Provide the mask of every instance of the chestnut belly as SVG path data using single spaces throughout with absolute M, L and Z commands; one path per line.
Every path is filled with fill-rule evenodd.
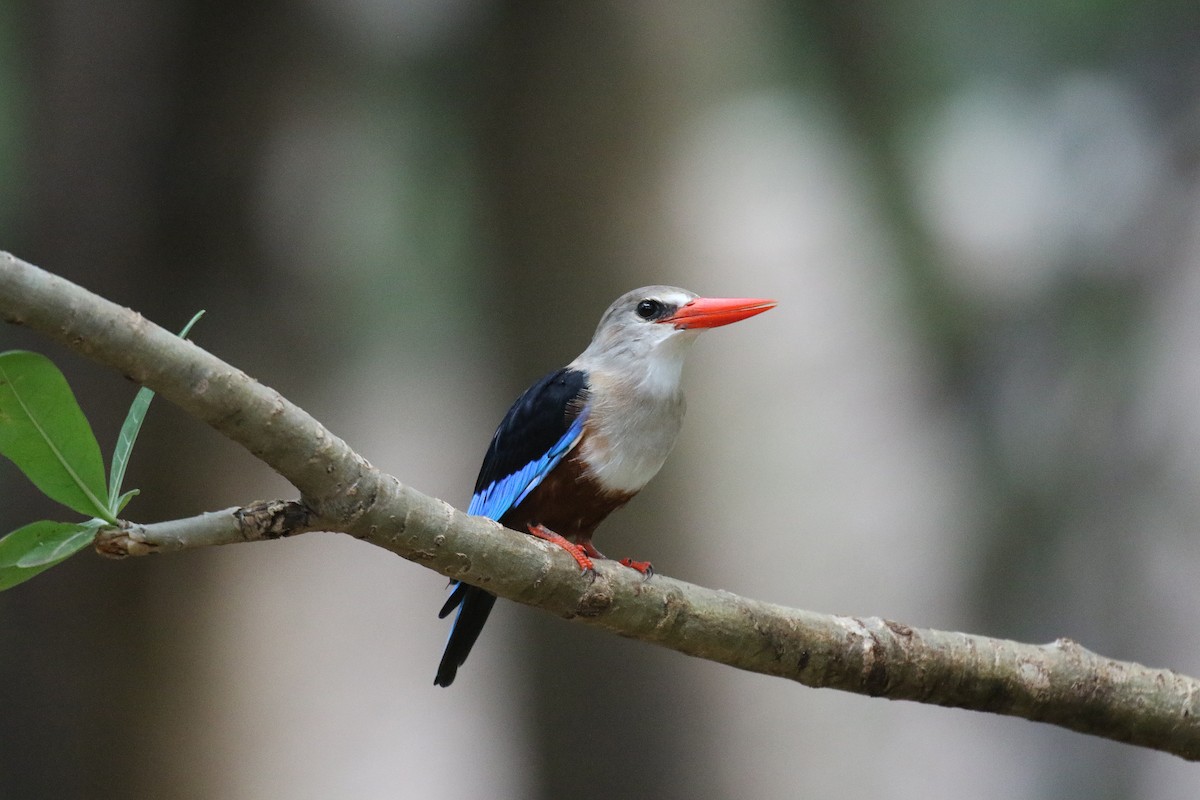
M 590 541 L 594 530 L 609 514 L 629 501 L 635 493 L 603 491 L 595 480 L 585 476 L 581 463 L 573 458 L 563 459 L 525 499 L 502 517 L 501 523 L 512 529 L 525 531 L 528 526 L 540 524 L 574 542 Z

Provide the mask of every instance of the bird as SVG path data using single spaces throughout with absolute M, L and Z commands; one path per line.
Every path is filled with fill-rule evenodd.
M 700 332 L 739 321 L 774 308 L 775 300 L 701 297 L 684 289 L 656 284 L 622 294 L 603 314 L 589 346 L 575 360 L 537 380 L 515 401 L 493 434 L 477 478 L 468 513 L 488 517 L 511 529 L 529 533 L 566 549 L 585 573 L 594 571 L 594 559 L 606 558 L 591 544 L 595 529 L 610 513 L 626 504 L 660 471 L 679 434 L 686 404 L 681 387 L 682 364 Z M 433 683 L 444 688 L 451 685 L 477 640 L 497 597 L 473 585 L 451 580 L 449 596 L 438 615 L 441 619 L 458 609 Z M 648 576 L 654 574 L 650 563 L 625 558 L 619 562 Z

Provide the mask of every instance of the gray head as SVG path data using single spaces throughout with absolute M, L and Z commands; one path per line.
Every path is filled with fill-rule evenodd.
M 649 390 L 676 391 L 683 363 L 691 344 L 703 329 L 726 325 L 766 311 L 776 305 L 772 300 L 741 298 L 701 298 L 694 293 L 677 287 L 657 285 L 640 288 L 622 295 L 604 313 L 588 348 L 572 363 L 574 367 L 618 374 L 633 384 Z

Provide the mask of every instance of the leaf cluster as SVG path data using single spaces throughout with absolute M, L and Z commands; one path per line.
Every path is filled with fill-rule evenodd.
M 134 398 L 114 448 L 107 479 L 98 441 L 62 372 L 45 356 L 24 350 L 0 353 L 0 454 L 11 460 L 44 495 L 87 518 L 81 522 L 37 521 L 21 527 L 0 539 L 0 591 L 22 583 L 85 548 L 102 526 L 119 525 L 118 515 L 139 490 L 121 491 L 133 447 L 155 392 L 143 386 Z M 198 312 L 178 335 L 184 339 L 204 312 Z

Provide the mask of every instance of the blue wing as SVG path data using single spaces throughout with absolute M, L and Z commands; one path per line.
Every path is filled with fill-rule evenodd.
M 468 514 L 485 516 L 498 520 L 512 508 L 520 504 L 530 492 L 538 486 L 544 478 L 581 439 L 588 409 L 585 407 L 561 438 L 548 451 L 515 472 L 489 484 L 482 490 L 474 494 L 468 509 Z
M 468 513 L 500 520 L 510 510 L 520 504 L 545 477 L 580 441 L 588 414 L 586 373 L 564 368 L 546 376 L 533 385 L 515 402 L 494 434 L 480 471 Z
M 482 464 L 468 512 L 500 521 L 523 501 L 580 441 L 589 412 L 586 372 L 564 368 L 543 377 L 518 398 L 496 430 Z M 435 685 L 449 686 L 455 678 L 457 670 L 465 661 L 491 611 L 496 598 L 485 590 L 452 580 L 452 592 L 439 613 L 439 619 L 458 609 L 435 679 Z

